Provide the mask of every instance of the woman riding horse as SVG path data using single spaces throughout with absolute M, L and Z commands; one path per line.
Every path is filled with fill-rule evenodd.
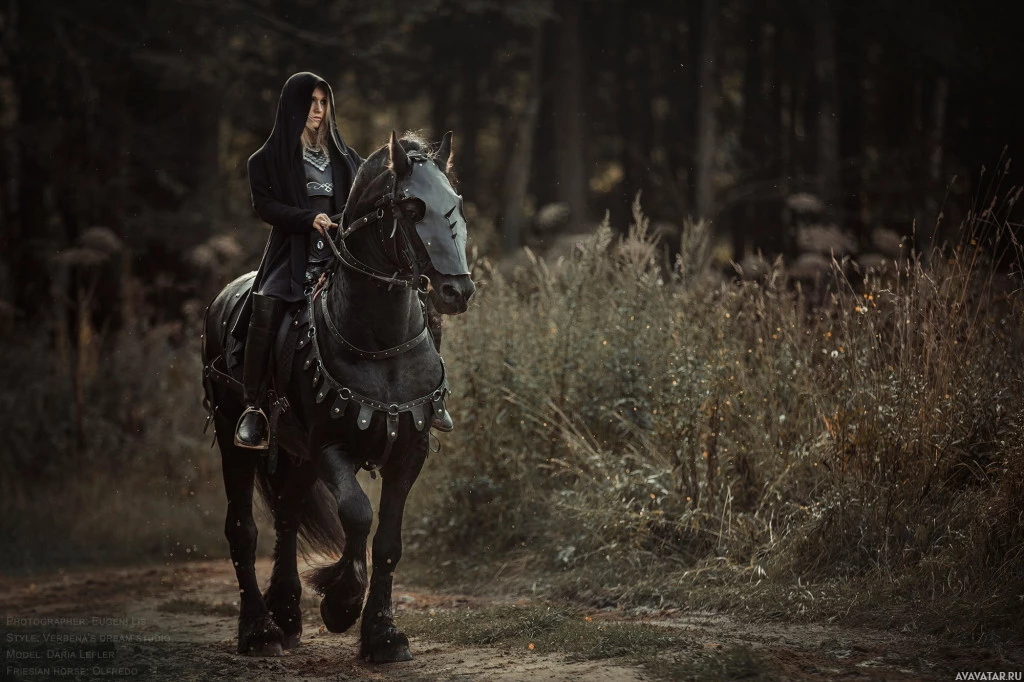
M 364 160 L 343 141 L 336 127 L 333 90 L 324 79 L 312 73 L 300 72 L 288 78 L 280 95 L 274 127 L 265 144 L 249 158 L 247 167 L 253 206 L 261 219 L 273 226 L 251 290 L 233 332 L 236 337 L 245 340 L 243 379 L 245 409 L 236 426 L 234 443 L 241 448 L 267 450 L 268 421 L 260 407 L 266 387 L 266 379 L 274 337 L 289 305 L 304 300 L 305 275 L 310 253 L 325 253 L 324 241 L 337 226 L 334 216 L 339 217 L 358 169 Z
M 343 141 L 336 126 L 333 90 L 325 80 L 310 72 L 299 72 L 288 78 L 280 95 L 274 128 L 264 145 L 247 161 L 253 207 L 261 219 L 273 226 L 256 277 L 232 333 L 245 344 L 243 378 L 245 408 L 235 428 L 235 444 L 244 448 L 260 450 L 268 449 L 268 419 L 261 408 L 273 341 L 286 309 L 303 299 L 310 262 L 322 264 L 332 258 L 326 240 L 333 239 L 353 180 L 363 159 Z M 440 317 L 430 305 L 427 312 L 435 345 L 440 348 Z M 432 428 L 451 432 L 453 425 L 448 414 L 434 417 Z
M 254 289 L 252 273 L 228 284 L 209 306 L 204 327 L 205 401 L 216 428 L 228 504 L 224 527 L 239 587 L 238 652 L 273 656 L 299 644 L 302 632 L 301 587 L 295 554 L 300 537 L 316 554 L 340 556 L 335 562 L 314 571 L 307 582 L 321 595 L 320 613 L 327 630 L 343 633 L 361 619 L 360 654 L 376 663 L 411 659 L 407 639 L 397 627 L 392 614 L 392 577 L 402 555 L 401 527 L 407 496 L 427 458 L 431 418 L 447 418 L 448 385 L 444 363 L 434 343 L 427 342 L 429 304 L 442 314 L 464 314 L 475 291 L 466 257 L 467 227 L 461 199 L 448 180 L 452 136 L 448 132 L 435 152 L 416 139 L 395 139 L 369 156 L 356 175 L 336 240 L 327 242 L 336 256 L 322 289 L 289 317 L 286 346 L 295 348 L 275 374 L 275 390 L 285 407 L 279 416 L 269 457 L 257 457 L 234 443 L 233 426 L 245 408 L 235 381 L 222 370 L 227 330 L 243 291 Z M 276 538 L 270 583 L 262 593 L 255 569 L 257 530 L 253 515 L 254 482 L 273 514 Z M 355 477 L 360 468 L 379 472 L 382 478 L 377 529 L 372 542 L 372 577 L 366 560 L 374 509 Z

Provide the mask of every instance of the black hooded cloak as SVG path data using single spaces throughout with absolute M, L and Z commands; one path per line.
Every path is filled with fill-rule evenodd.
M 318 85 L 329 94 L 330 110 L 323 122 L 330 126 L 328 143 L 333 179 L 333 215 L 341 213 L 358 168 L 364 160 L 342 140 L 335 122 L 335 103 L 331 85 L 310 71 L 293 74 L 286 82 L 280 96 L 273 130 L 263 146 L 249 158 L 247 166 L 253 207 L 261 219 L 272 227 L 251 291 L 293 302 L 303 300 L 303 288 L 314 218 L 319 212 L 312 209 L 307 193 L 301 147 L 301 137 L 310 109 L 312 93 Z M 246 337 L 251 309 L 251 296 L 247 296 L 243 309 L 233 329 L 233 335 L 241 341 Z

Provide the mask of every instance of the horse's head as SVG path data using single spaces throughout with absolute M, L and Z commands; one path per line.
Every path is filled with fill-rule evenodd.
M 343 250 L 343 255 L 354 255 L 358 264 L 392 279 L 403 278 L 421 287 L 428 285 L 434 307 L 442 314 L 464 313 L 475 291 L 466 257 L 467 225 L 462 206 L 462 197 L 455 192 L 447 176 L 451 153 L 451 133 L 446 133 L 437 151 L 432 154 L 424 144 L 413 138 L 397 139 L 393 132 L 390 142 L 370 155 L 359 171 L 353 184 L 343 220 L 349 247 Z M 376 229 L 359 229 L 375 224 Z

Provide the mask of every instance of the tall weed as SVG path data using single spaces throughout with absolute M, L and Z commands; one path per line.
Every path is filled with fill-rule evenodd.
M 607 224 L 579 243 L 571 256 L 552 263 L 536 258 L 508 280 L 486 261 L 479 265 L 480 296 L 469 314 L 448 321 L 445 344 L 455 393 L 451 407 L 461 427 L 446 438 L 415 498 L 423 520 L 411 532 L 454 551 L 505 551 L 526 547 L 556 569 L 606 567 L 610 576 L 696 568 L 710 561 L 725 561 L 753 578 L 802 579 L 876 575 L 905 581 L 931 575 L 929 590 L 973 589 L 984 581 L 1024 571 L 1020 510 L 1024 501 L 1021 425 L 1024 421 L 1024 320 L 1018 271 L 999 271 L 994 248 L 1008 242 L 1006 212 L 1013 202 L 971 217 L 961 243 L 935 255 L 927 269 L 918 259 L 901 262 L 882 272 L 857 273 L 849 263 L 835 263 L 829 290 L 807 297 L 778 263 L 758 283 L 725 278 L 711 270 L 706 225 L 689 223 L 674 272 L 664 273 L 656 244 L 637 205 L 629 235 L 616 240 Z

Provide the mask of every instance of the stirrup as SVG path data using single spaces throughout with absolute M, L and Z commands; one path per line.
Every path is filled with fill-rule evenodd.
M 236 426 L 234 437 L 234 444 L 238 447 L 254 450 L 267 450 L 269 447 L 269 420 L 263 410 L 256 406 L 248 406 L 240 416 Z M 265 433 L 263 438 L 258 445 L 249 445 L 240 441 L 238 435 L 238 430 L 244 418 L 248 413 L 256 413 L 262 417 L 265 427 Z

